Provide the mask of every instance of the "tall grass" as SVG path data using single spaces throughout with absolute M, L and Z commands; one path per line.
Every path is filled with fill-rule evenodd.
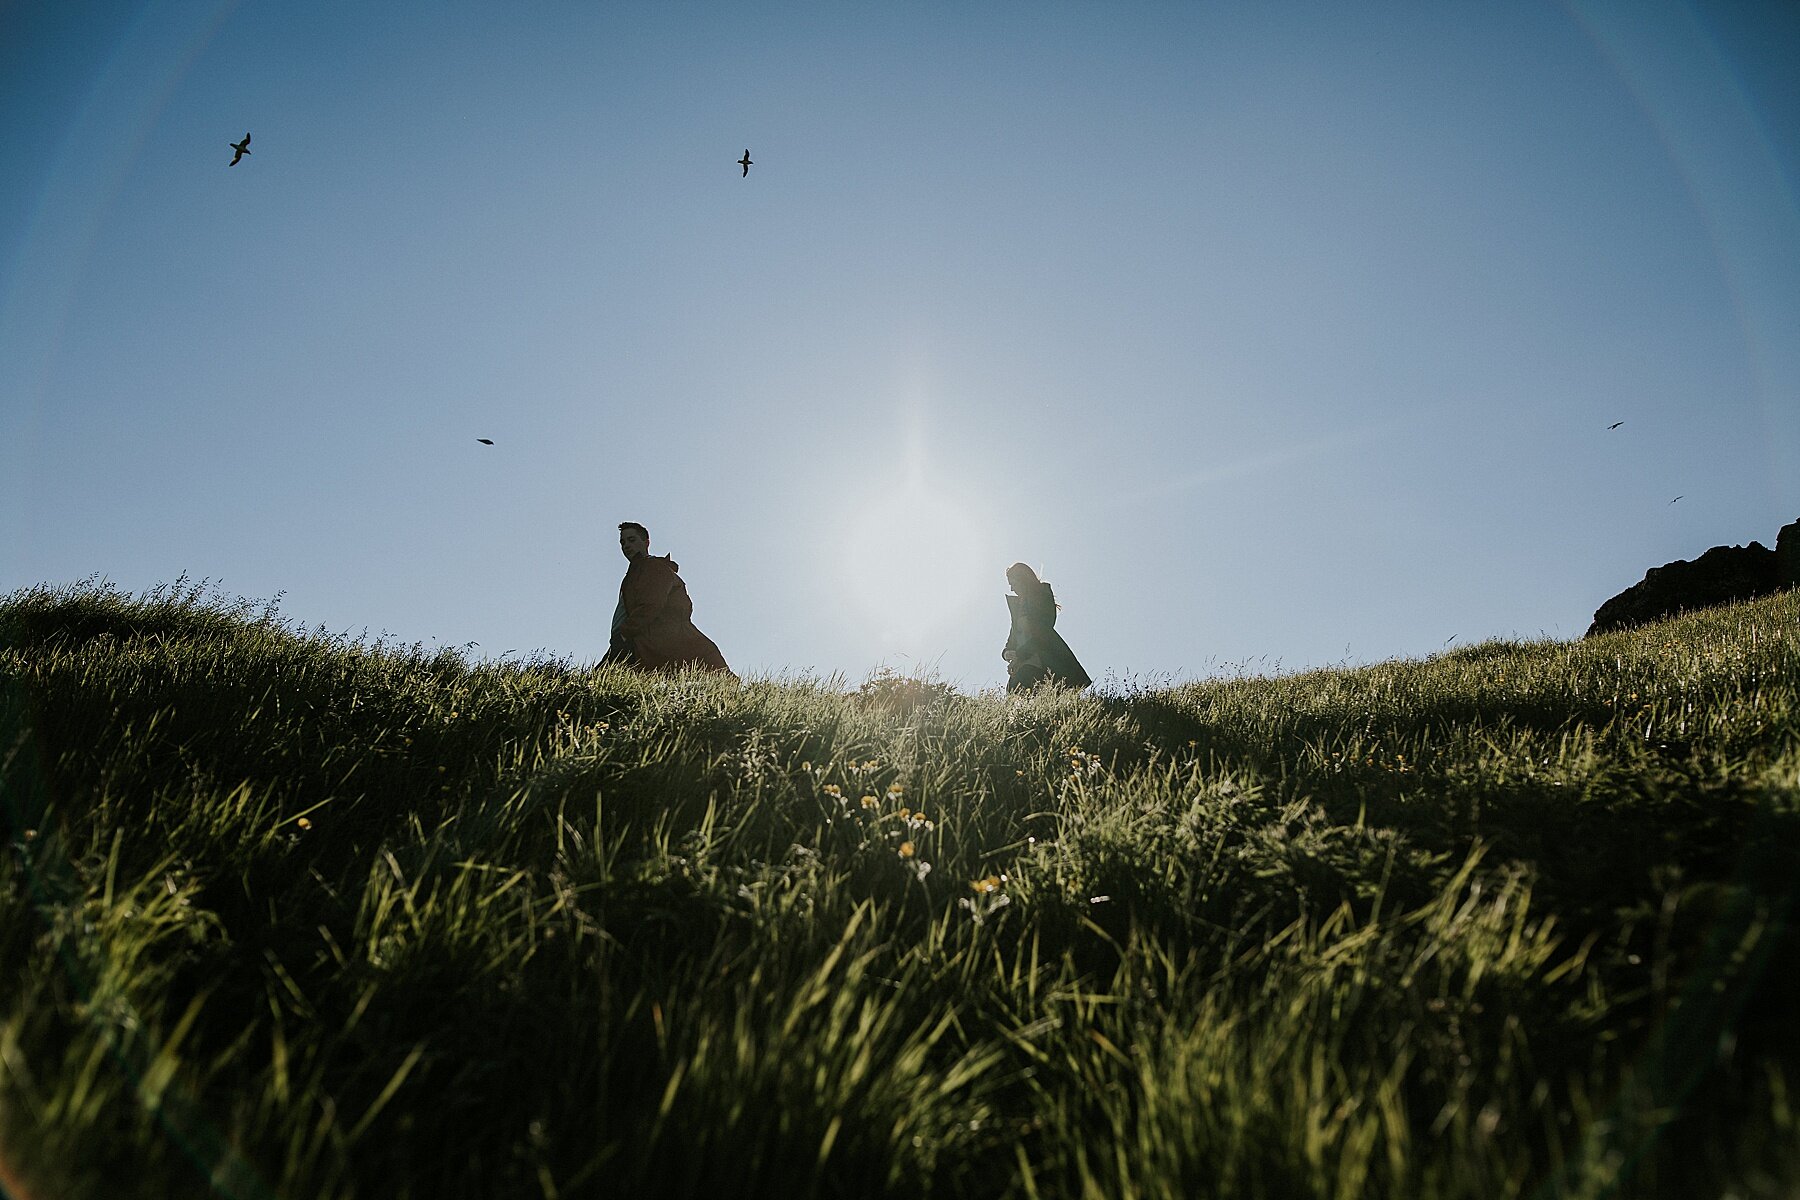
M 1800 1184 L 1793 1088 L 1799 1077 L 1800 597 L 1789 595 L 1578 643 L 1489 643 L 1422 661 L 1101 695 L 962 696 L 930 682 L 885 675 L 854 691 L 814 681 L 659 677 L 550 659 L 506 665 L 294 628 L 263 607 L 180 585 L 134 599 L 96 585 L 0 599 L 0 1176 L 26 1195 L 441 1196 L 1451 1197 L 1792 1196 Z

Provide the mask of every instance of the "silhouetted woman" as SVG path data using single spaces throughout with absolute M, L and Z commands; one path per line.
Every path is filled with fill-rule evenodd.
M 1008 662 L 1008 692 L 1019 691 L 1045 681 L 1077 689 L 1087 687 L 1092 681 L 1063 639 L 1054 629 L 1057 607 L 1051 585 L 1040 580 L 1029 566 L 1023 563 L 1014 563 L 1005 573 L 1014 594 L 1006 597 L 1011 616 L 1011 629 L 1001 656 Z

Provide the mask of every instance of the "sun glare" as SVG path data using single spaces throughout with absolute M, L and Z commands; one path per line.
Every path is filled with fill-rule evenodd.
M 939 491 L 917 481 L 881 493 L 851 523 L 844 558 L 852 583 L 852 591 L 877 636 L 890 648 L 927 659 L 941 649 L 929 640 L 966 616 L 985 583 L 1004 591 L 1000 567 L 987 561 L 982 530 L 971 512 Z

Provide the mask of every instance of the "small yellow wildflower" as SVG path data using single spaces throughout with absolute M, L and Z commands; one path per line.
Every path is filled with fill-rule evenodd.
M 913 815 L 911 809 L 907 807 L 900 807 L 898 814 L 903 820 L 909 818 Z
M 901 784 L 896 782 L 890 784 L 886 790 L 890 797 L 897 797 L 902 794 L 905 790 Z
M 970 887 L 979 894 L 988 894 L 999 890 L 1001 883 L 1000 877 L 990 875 L 982 879 L 971 881 Z
M 841 796 L 841 789 L 839 785 L 833 784 L 826 784 L 822 789 L 826 795 L 836 797 Z
M 860 803 L 862 808 L 867 809 L 873 809 L 878 807 L 879 802 L 875 796 L 866 794 L 861 797 Z
M 914 856 L 915 852 L 915 847 L 914 843 L 910 841 L 902 842 L 898 849 L 899 856 L 903 858 L 910 858 Z
M 308 830 L 312 827 L 312 823 L 308 817 L 299 817 L 296 823 L 301 830 Z
M 812 772 L 812 765 L 810 760 L 802 760 L 801 769 L 805 772 Z

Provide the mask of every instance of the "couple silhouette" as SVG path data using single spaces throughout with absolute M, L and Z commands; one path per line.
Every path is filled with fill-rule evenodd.
M 612 621 L 610 643 L 601 663 L 627 664 L 653 670 L 676 670 L 697 666 L 733 675 L 716 644 L 692 623 L 692 601 L 671 556 L 651 556 L 649 530 L 638 522 L 623 522 L 618 526 L 621 553 L 629 560 Z
M 692 623 L 692 602 L 671 556 L 651 556 L 649 530 L 638 522 L 619 523 L 620 551 L 628 561 L 612 621 L 609 648 L 601 663 L 632 665 L 653 670 L 677 670 L 694 666 L 733 675 L 717 645 Z M 1092 681 L 1054 626 L 1058 609 L 1050 583 L 1041 580 L 1027 564 L 1015 562 L 1005 573 L 1013 594 L 1006 596 L 1012 623 L 1001 657 L 1007 662 L 1009 694 L 1041 685 L 1086 688 Z
M 1015 561 L 1005 573 L 1013 594 L 1006 595 L 1011 621 L 1009 635 L 1001 654 L 1008 666 L 1008 693 L 1022 691 L 1041 684 L 1079 689 L 1089 686 L 1092 680 L 1054 626 L 1058 609 L 1051 584 L 1040 579 L 1029 565 Z

